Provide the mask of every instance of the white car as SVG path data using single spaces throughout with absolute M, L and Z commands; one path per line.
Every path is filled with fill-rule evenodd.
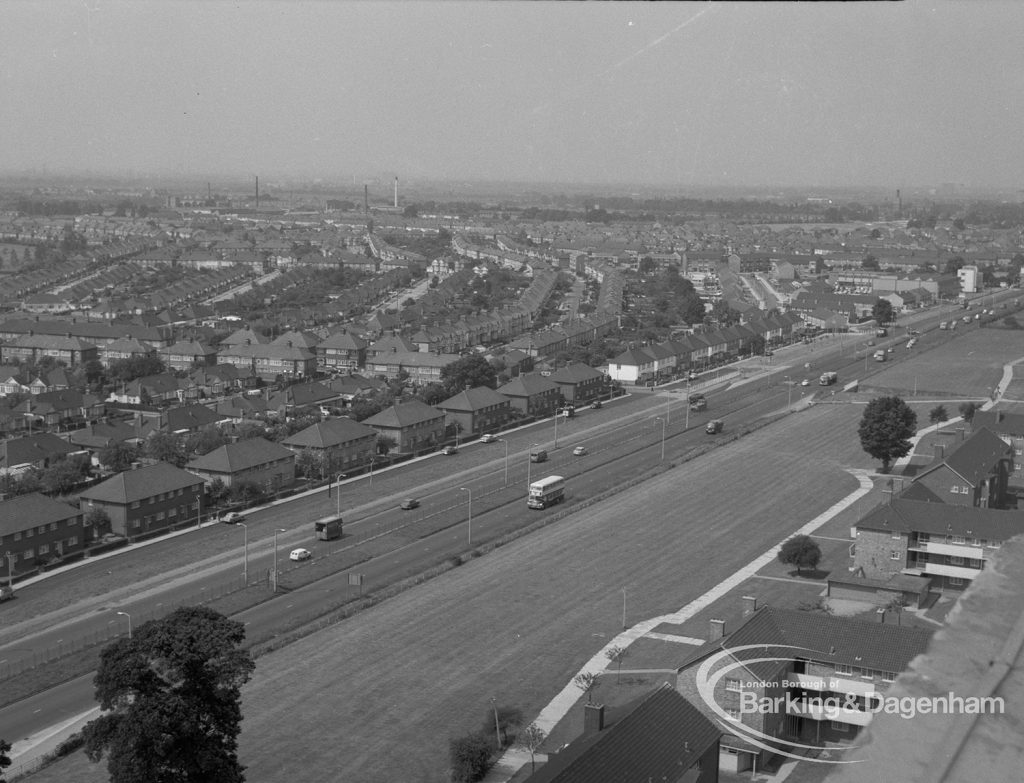
M 802 380 L 800 385 L 803 386 L 809 386 L 810 384 L 810 380 L 806 378 Z
M 483 435 L 479 438 L 481 443 L 491 443 L 496 441 L 497 437 L 492 434 L 488 433 Z
M 312 558 L 312 553 L 308 550 L 304 548 L 298 548 L 291 551 L 289 556 L 292 561 L 304 561 Z
M 582 446 L 576 446 L 572 452 L 574 456 L 584 456 L 588 453 L 586 447 Z

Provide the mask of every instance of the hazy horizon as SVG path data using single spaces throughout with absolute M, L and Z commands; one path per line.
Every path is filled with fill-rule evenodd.
M 1024 91 L 1024 49 L 1016 42 L 1024 8 L 1011 2 L 802 3 L 244 2 L 30 2 L 10 0 L 0 5 L 0 96 L 8 114 L 0 133 L 0 171 L 126 175 L 319 178 L 342 182 L 394 176 L 414 180 L 730 188 L 964 186 L 969 189 L 1018 188 L 1024 181 L 1024 164 L 1015 148 Z

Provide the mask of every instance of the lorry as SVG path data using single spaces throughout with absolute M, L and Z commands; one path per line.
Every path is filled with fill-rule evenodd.
M 562 476 L 552 475 L 532 483 L 529 485 L 527 505 L 531 509 L 543 509 L 564 501 L 565 485 L 565 480 Z
M 838 372 L 824 372 L 819 379 L 819 385 L 824 386 L 834 385 L 838 379 Z
M 337 514 L 331 514 L 315 521 L 314 526 L 315 535 L 318 540 L 333 540 L 341 537 L 343 521 L 342 516 Z
M 882 362 L 886 361 L 886 352 L 883 350 L 877 350 L 873 356 L 874 360 L 878 362 Z
M 722 432 L 724 428 L 724 421 L 715 419 L 708 422 L 705 428 L 705 432 L 708 434 L 716 434 Z

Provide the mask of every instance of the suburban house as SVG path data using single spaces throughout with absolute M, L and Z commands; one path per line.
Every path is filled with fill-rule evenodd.
M 436 448 L 445 438 L 445 413 L 418 400 L 406 402 L 394 405 L 367 419 L 363 423 L 373 428 L 382 436 L 390 436 L 396 440 L 395 453 L 415 453 Z
M 130 337 L 122 337 L 99 347 L 99 360 L 104 366 L 108 367 L 115 362 L 149 355 L 155 351 L 152 347 Z
M 166 463 L 158 463 L 124 471 L 80 493 L 83 513 L 88 514 L 91 509 L 98 508 L 106 512 L 110 519 L 110 532 L 130 538 L 173 529 L 188 525 L 197 525 L 201 518 L 205 484 L 201 477 Z
M 372 375 L 380 375 L 390 380 L 396 379 L 404 372 L 410 382 L 419 385 L 441 382 L 441 373 L 444 367 L 460 359 L 460 355 L 450 354 L 437 354 L 415 351 L 407 352 L 387 352 L 366 358 L 365 371 Z
M 1012 472 L 1009 478 L 1011 483 L 1020 486 L 1024 485 L 1024 438 L 1024 414 L 1007 412 L 1000 410 L 991 410 L 987 411 L 975 411 L 970 423 L 973 433 L 985 427 L 1013 448 L 1015 458 Z
M 331 419 L 315 424 L 288 437 L 281 443 L 298 455 L 304 452 L 313 454 L 325 475 L 348 470 L 355 470 L 370 463 L 376 448 L 377 430 L 346 417 Z
M 222 346 L 218 353 L 218 363 L 232 365 L 243 371 L 253 371 L 263 379 L 273 380 L 280 376 L 287 379 L 309 377 L 316 373 L 316 358 L 314 353 L 308 349 L 289 344 L 281 345 L 272 345 L 249 342 L 233 346 Z
M 0 362 L 8 362 L 14 360 L 36 363 L 44 357 L 50 357 L 69 366 L 75 366 L 99 359 L 98 347 L 77 337 L 35 334 L 30 334 L 25 336 L 16 337 L 0 343 Z
M 559 387 L 565 401 L 569 403 L 578 404 L 589 402 L 596 399 L 607 393 L 608 377 L 599 371 L 585 364 L 579 363 L 571 363 L 553 372 L 548 378 Z
M 46 469 L 54 462 L 65 457 L 83 452 L 64 440 L 51 433 L 39 433 L 18 438 L 0 441 L 0 474 L 18 474 L 31 468 Z
M 926 488 L 943 503 L 1004 509 L 1010 505 L 1010 496 L 1008 490 L 1008 480 L 1014 469 L 1014 447 L 984 427 L 978 427 L 971 436 L 961 443 L 946 457 L 939 450 L 936 462 L 925 468 L 914 477 L 914 485 Z
M 585 704 L 584 734 L 548 757 L 543 766 L 526 779 L 528 783 L 620 783 L 624 781 L 658 781 L 662 783 L 718 783 L 719 739 L 723 732 L 697 708 L 667 684 L 621 708 L 621 716 L 612 721 L 610 712 L 606 721 L 604 705 Z
M 189 380 L 180 379 L 169 372 L 133 380 L 114 389 L 107 398 L 107 402 L 116 402 L 135 405 L 147 405 L 182 401 L 187 398 L 198 399 L 198 392 Z
M 733 722 L 735 729 L 720 740 L 719 769 L 732 773 L 762 768 L 773 754 L 761 746 L 767 744 L 785 750 L 791 743 L 822 742 L 848 743 L 870 720 L 877 700 L 915 656 L 925 652 L 933 631 L 913 627 L 861 621 L 814 612 L 757 607 L 755 598 L 746 597 L 745 619 L 735 631 L 726 635 L 724 621 L 711 619 L 709 641 L 689 655 L 677 670 L 677 690 L 717 723 Z M 726 667 L 731 670 L 715 681 L 715 674 Z
M 519 411 L 525 416 L 541 418 L 554 415 L 561 403 L 561 391 L 558 385 L 537 373 L 528 373 L 519 375 L 497 389 L 498 393 L 509 399 L 511 408 Z
M 857 522 L 855 542 L 852 550 L 854 572 L 870 579 L 888 579 L 894 575 L 909 575 L 929 578 L 932 586 L 941 589 L 963 590 L 985 565 L 985 561 L 1007 540 L 1024 532 L 1024 515 L 1017 511 L 943 503 L 939 501 L 907 498 L 907 493 L 875 508 Z
M 333 372 L 352 373 L 363 367 L 366 361 L 367 349 L 367 342 L 358 336 L 343 330 L 332 335 L 317 345 L 315 349 L 319 367 L 326 372 Z
M 144 416 L 147 423 L 162 431 L 181 434 L 198 432 L 204 428 L 224 421 L 225 417 L 220 415 L 215 411 L 203 405 L 193 404 L 168 408 L 156 414 L 148 414 Z
M 44 392 L 27 399 L 20 408 L 37 420 L 53 427 L 72 425 L 77 422 L 82 423 L 95 420 L 103 416 L 105 409 L 102 401 L 95 396 L 71 389 Z
M 15 578 L 20 573 L 33 570 L 42 563 L 80 553 L 86 543 L 82 512 L 78 509 L 38 493 L 31 493 L 0 502 L 0 557 L 5 558 L 5 574 Z
M 643 349 L 629 349 L 609 361 L 608 368 L 608 376 L 614 380 L 629 384 L 636 384 L 648 380 L 656 375 L 656 358 Z
M 157 352 L 167 368 L 173 370 L 190 371 L 198 367 L 212 366 L 217 363 L 217 349 L 206 345 L 201 342 L 190 340 L 184 340 L 161 349 Z
M 273 395 L 268 402 L 271 410 L 283 410 L 289 415 L 293 415 L 304 410 L 313 410 L 323 405 L 332 403 L 336 405 L 342 402 L 340 393 L 319 382 L 309 382 L 311 383 L 295 384 L 291 385 Z
M 271 492 L 293 485 L 295 478 L 295 453 L 282 445 L 259 438 L 250 438 L 227 444 L 204 455 L 195 458 L 186 465 L 187 470 L 200 476 L 208 483 L 219 478 L 227 486 L 243 483 L 255 484 L 265 491 Z
M 462 391 L 435 406 L 445 412 L 447 425 L 455 425 L 457 432 L 477 435 L 500 429 L 508 422 L 511 414 L 511 404 L 509 399 L 491 388 L 482 386 Z
M 90 424 L 83 428 L 70 433 L 69 438 L 70 443 L 95 453 L 111 445 L 119 443 L 138 443 L 153 429 L 149 424 L 143 425 L 141 417 L 137 417 L 134 422 L 122 421 L 102 421 Z

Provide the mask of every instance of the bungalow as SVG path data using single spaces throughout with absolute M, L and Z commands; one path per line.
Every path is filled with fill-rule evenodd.
M 81 450 L 77 449 L 66 441 L 50 433 L 39 433 L 0 442 L 0 474 L 7 475 L 20 473 L 31 468 L 44 469 L 48 467 L 54 462 L 71 455 L 82 454 Z
M 261 438 L 250 438 L 227 444 L 207 454 L 195 458 L 186 465 L 187 470 L 200 476 L 208 483 L 218 478 L 227 486 L 243 483 L 255 484 L 265 491 L 273 492 L 291 485 L 295 479 L 295 453 L 281 445 Z
M 197 525 L 201 519 L 205 487 L 203 479 L 197 475 L 163 462 L 124 471 L 99 484 L 80 493 L 84 513 L 96 508 L 104 510 L 110 519 L 110 532 L 129 538 L 175 529 L 189 525 Z

